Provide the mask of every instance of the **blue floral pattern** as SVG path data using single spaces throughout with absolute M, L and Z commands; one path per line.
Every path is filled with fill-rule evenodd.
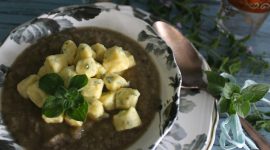
M 8 71 L 8 67 L 2 64 L 0 66 L 0 87 L 3 87 L 5 78 L 5 74 L 6 75 Z
M 177 67 L 175 63 L 174 62 L 174 58 L 172 50 L 167 45 L 156 33 L 150 26 L 146 26 L 147 31 L 144 30 L 140 32 L 138 37 L 138 41 L 143 42 L 147 42 L 146 48 L 145 49 L 149 52 L 153 53 L 157 56 L 161 56 L 165 57 L 167 64 L 168 68 L 175 68 Z

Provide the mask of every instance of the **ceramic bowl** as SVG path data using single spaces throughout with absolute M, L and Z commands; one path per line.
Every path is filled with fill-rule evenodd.
M 23 24 L 12 31 L 0 47 L 0 102 L 1 100 L 1 93 L 6 73 L 18 55 L 25 49 L 36 42 L 40 38 L 56 33 L 69 28 L 92 27 L 98 27 L 108 29 L 119 32 L 138 42 L 150 56 L 157 67 L 159 74 L 160 72 L 161 92 L 161 98 L 160 110 L 155 115 L 153 120 L 145 133 L 127 149 L 133 150 L 142 149 L 154 149 L 171 128 L 176 118 L 179 107 L 179 98 L 181 82 L 181 75 L 174 58 L 172 51 L 156 33 L 154 29 L 151 26 L 141 19 L 124 14 L 119 11 L 116 5 L 110 8 L 103 5 L 81 5 L 79 6 L 74 6 L 62 7 L 49 12 Z M 0 117 L 0 147 L 6 147 L 6 149 L 20 149 L 19 143 L 17 145 L 6 129 L 7 128 Z

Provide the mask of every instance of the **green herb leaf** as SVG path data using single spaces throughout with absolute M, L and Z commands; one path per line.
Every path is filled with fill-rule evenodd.
M 254 127 L 255 127 L 256 130 L 260 130 L 260 129 L 264 128 L 264 121 L 257 121 Z
M 250 102 L 248 101 L 240 101 L 242 102 L 238 102 L 234 103 L 234 107 L 238 115 L 244 118 L 247 116 L 250 110 Z
M 238 71 L 239 73 L 239 71 L 241 68 L 241 63 L 242 62 L 238 61 L 234 63 L 229 66 L 229 70 L 230 74 L 236 74 Z
M 253 103 L 259 101 L 261 99 L 265 96 L 269 89 L 269 85 L 265 84 L 253 84 L 255 85 L 251 85 L 245 88 L 241 91 L 241 94 L 245 96 L 245 98 L 248 98 L 249 96 L 249 101 Z
M 77 107 L 71 108 L 66 111 L 66 115 L 67 115 L 71 118 L 78 121 L 85 121 L 85 120 L 87 116 L 88 108 L 88 104 L 85 100 L 83 103 L 78 105 Z
M 226 83 L 222 91 L 222 95 L 227 99 L 230 99 L 233 94 L 236 93 L 240 93 L 240 86 L 236 85 L 238 84 L 232 83 Z
M 64 103 L 64 109 L 67 110 L 74 107 L 77 107 L 84 102 L 84 99 L 82 95 L 76 90 L 69 90 L 69 91 L 66 95 L 66 101 Z
M 46 100 L 42 108 L 42 114 L 43 114 L 47 117 L 51 118 L 56 117 L 60 115 L 64 112 L 63 105 L 63 100 L 55 97 L 53 96 L 49 96 Z
M 83 75 L 77 75 L 71 78 L 69 86 L 69 88 L 73 88 L 80 89 L 85 86 L 88 82 L 88 79 L 86 75 L 85 74 Z
M 256 114 L 252 114 L 254 115 L 248 115 L 245 119 L 249 121 L 252 125 L 255 125 L 257 121 L 259 121 L 263 119 L 260 115 Z
M 230 106 L 231 101 L 230 100 L 223 97 L 222 96 L 219 102 L 220 113 L 224 113 L 228 111 Z
M 40 78 L 39 83 L 39 88 L 41 89 L 48 94 L 54 95 L 55 92 L 59 86 L 64 86 L 64 82 L 63 80 L 58 74 L 54 73 L 50 73 L 48 74 L 47 74 Z
M 208 83 L 207 90 L 212 94 L 215 96 L 220 96 L 220 94 L 221 94 L 226 81 L 223 77 L 218 74 L 218 73 L 210 71 L 206 71 L 205 74 L 206 72 Z
M 234 103 L 230 101 L 230 103 L 228 111 L 227 111 L 229 115 L 233 115 L 237 113 L 236 112 L 235 108 Z
M 264 112 L 264 115 L 268 116 L 269 118 L 270 116 L 270 112 Z
M 270 120 L 265 120 L 264 123 L 264 129 L 268 132 L 270 132 Z
M 54 95 L 56 96 L 54 97 L 61 98 L 65 98 L 65 94 L 66 95 L 68 91 L 67 90 L 64 86 L 59 86 L 56 90 Z

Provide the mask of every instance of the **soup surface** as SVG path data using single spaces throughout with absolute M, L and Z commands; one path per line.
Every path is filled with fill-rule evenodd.
M 139 44 L 123 35 L 113 31 L 97 28 L 81 28 L 79 29 L 70 29 L 41 39 L 35 44 L 28 48 L 19 56 L 11 67 L 6 79 L 2 95 L 2 112 L 4 121 L 12 135 L 15 139 L 17 143 L 28 150 L 88 150 L 120 150 L 126 148 L 137 140 L 147 129 L 159 107 L 160 103 L 160 81 L 158 71 L 148 55 Z M 136 108 L 142 120 L 142 126 L 129 130 L 121 132 L 116 131 L 112 123 L 112 112 L 110 117 L 94 123 L 88 119 L 81 128 L 74 128 L 64 124 L 48 124 L 43 121 L 41 117 L 41 110 L 37 107 L 29 100 L 22 98 L 17 91 L 16 87 L 19 82 L 30 74 L 36 73 L 41 66 L 48 55 L 59 53 L 62 45 L 65 40 L 72 40 L 77 43 L 86 43 L 91 45 L 98 42 L 103 44 L 108 48 L 117 45 L 122 47 L 130 52 L 135 58 L 136 66 L 126 71 L 123 76 L 131 83 L 130 87 L 138 89 L 141 93 Z

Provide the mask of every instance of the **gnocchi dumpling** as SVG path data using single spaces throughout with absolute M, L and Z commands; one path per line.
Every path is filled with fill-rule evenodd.
M 113 91 L 118 89 L 122 87 L 128 86 L 129 83 L 122 77 L 120 75 L 112 73 L 113 74 L 106 74 L 103 80 L 107 89 Z
M 51 55 L 47 57 L 45 61 L 45 65 L 51 69 L 52 69 L 53 72 L 57 73 L 59 72 L 64 68 L 68 66 L 67 60 L 64 54 L 58 54 L 54 55 Z
M 86 74 L 88 78 L 90 78 L 96 75 L 98 70 L 98 67 L 96 61 L 92 58 L 87 58 L 85 59 L 79 60 L 76 66 L 76 72 L 79 74 Z
M 76 59 L 77 60 L 79 60 L 89 58 L 95 58 L 96 56 L 96 54 L 88 44 L 82 43 L 78 46 L 77 54 Z
M 136 63 L 133 55 L 132 55 L 127 51 L 125 51 L 126 57 L 127 55 L 129 67 L 127 68 L 130 68 L 136 65 Z
M 95 77 L 98 78 L 103 78 L 104 74 L 105 76 L 106 70 L 101 64 L 97 63 L 96 66 L 97 64 L 97 73 Z
M 122 88 L 118 90 L 117 91 L 115 95 L 115 102 L 116 108 L 121 109 L 127 109 L 131 107 L 135 107 L 137 103 L 138 99 L 140 95 L 139 91 L 135 89 L 129 88 Z
M 42 107 L 47 97 L 47 96 L 39 87 L 39 83 L 37 80 L 36 82 L 30 85 L 27 89 L 27 94 L 32 102 L 37 106 L 40 108 Z
M 47 65 L 43 65 L 39 70 L 37 75 L 40 77 L 41 77 L 49 73 L 53 73 L 53 70 L 49 67 Z
M 43 120 L 47 123 L 62 123 L 64 119 L 64 115 L 62 114 L 56 117 L 51 118 L 47 117 L 44 115 L 42 115 Z
M 103 80 L 95 78 L 90 78 L 88 81 L 87 85 L 84 87 L 83 87 L 81 92 L 85 100 L 89 102 L 89 103 L 94 100 L 98 100 L 101 96 L 104 85 L 104 84 Z
M 33 74 L 29 76 L 23 80 L 19 83 L 17 85 L 17 90 L 22 97 L 24 98 L 28 98 L 27 89 L 27 88 L 38 80 L 38 76 L 34 74 Z
M 115 95 L 115 92 L 104 92 L 100 98 L 99 101 L 101 101 L 104 107 L 107 111 L 114 110 L 115 108 L 115 97 L 114 99 Z
M 82 121 L 78 121 L 71 118 L 67 116 L 64 117 L 65 122 L 71 126 L 75 127 L 79 127 L 82 126 L 83 122 Z
M 94 101 L 89 102 L 88 109 L 88 115 L 91 119 L 96 120 L 103 116 L 104 112 L 104 110 L 103 106 L 101 102 L 97 100 L 92 100 Z
M 66 40 L 62 46 L 62 51 L 66 58 L 69 65 L 72 65 L 74 63 L 76 55 L 77 47 L 77 45 L 71 40 L 67 40 L 67 42 Z
M 104 54 L 107 49 L 106 48 L 103 44 L 97 43 L 91 46 L 92 48 L 96 53 L 96 60 L 100 62 L 103 60 Z
M 59 75 L 63 78 L 65 86 L 68 87 L 70 80 L 70 79 L 76 75 L 77 75 L 76 70 L 75 72 L 75 67 L 73 66 L 69 66 L 67 67 L 66 67 L 60 71 Z
M 121 111 L 117 114 L 113 116 L 113 122 L 114 126 L 117 131 L 121 131 L 134 128 L 139 126 L 143 123 L 142 122 L 135 108 L 133 107 L 132 107 L 127 110 L 123 110 Z
M 115 46 L 107 50 L 104 54 L 103 65 L 105 69 L 106 69 L 108 73 L 116 73 L 121 72 L 129 68 L 129 62 L 128 58 L 125 53 L 124 50 L 120 47 Z

